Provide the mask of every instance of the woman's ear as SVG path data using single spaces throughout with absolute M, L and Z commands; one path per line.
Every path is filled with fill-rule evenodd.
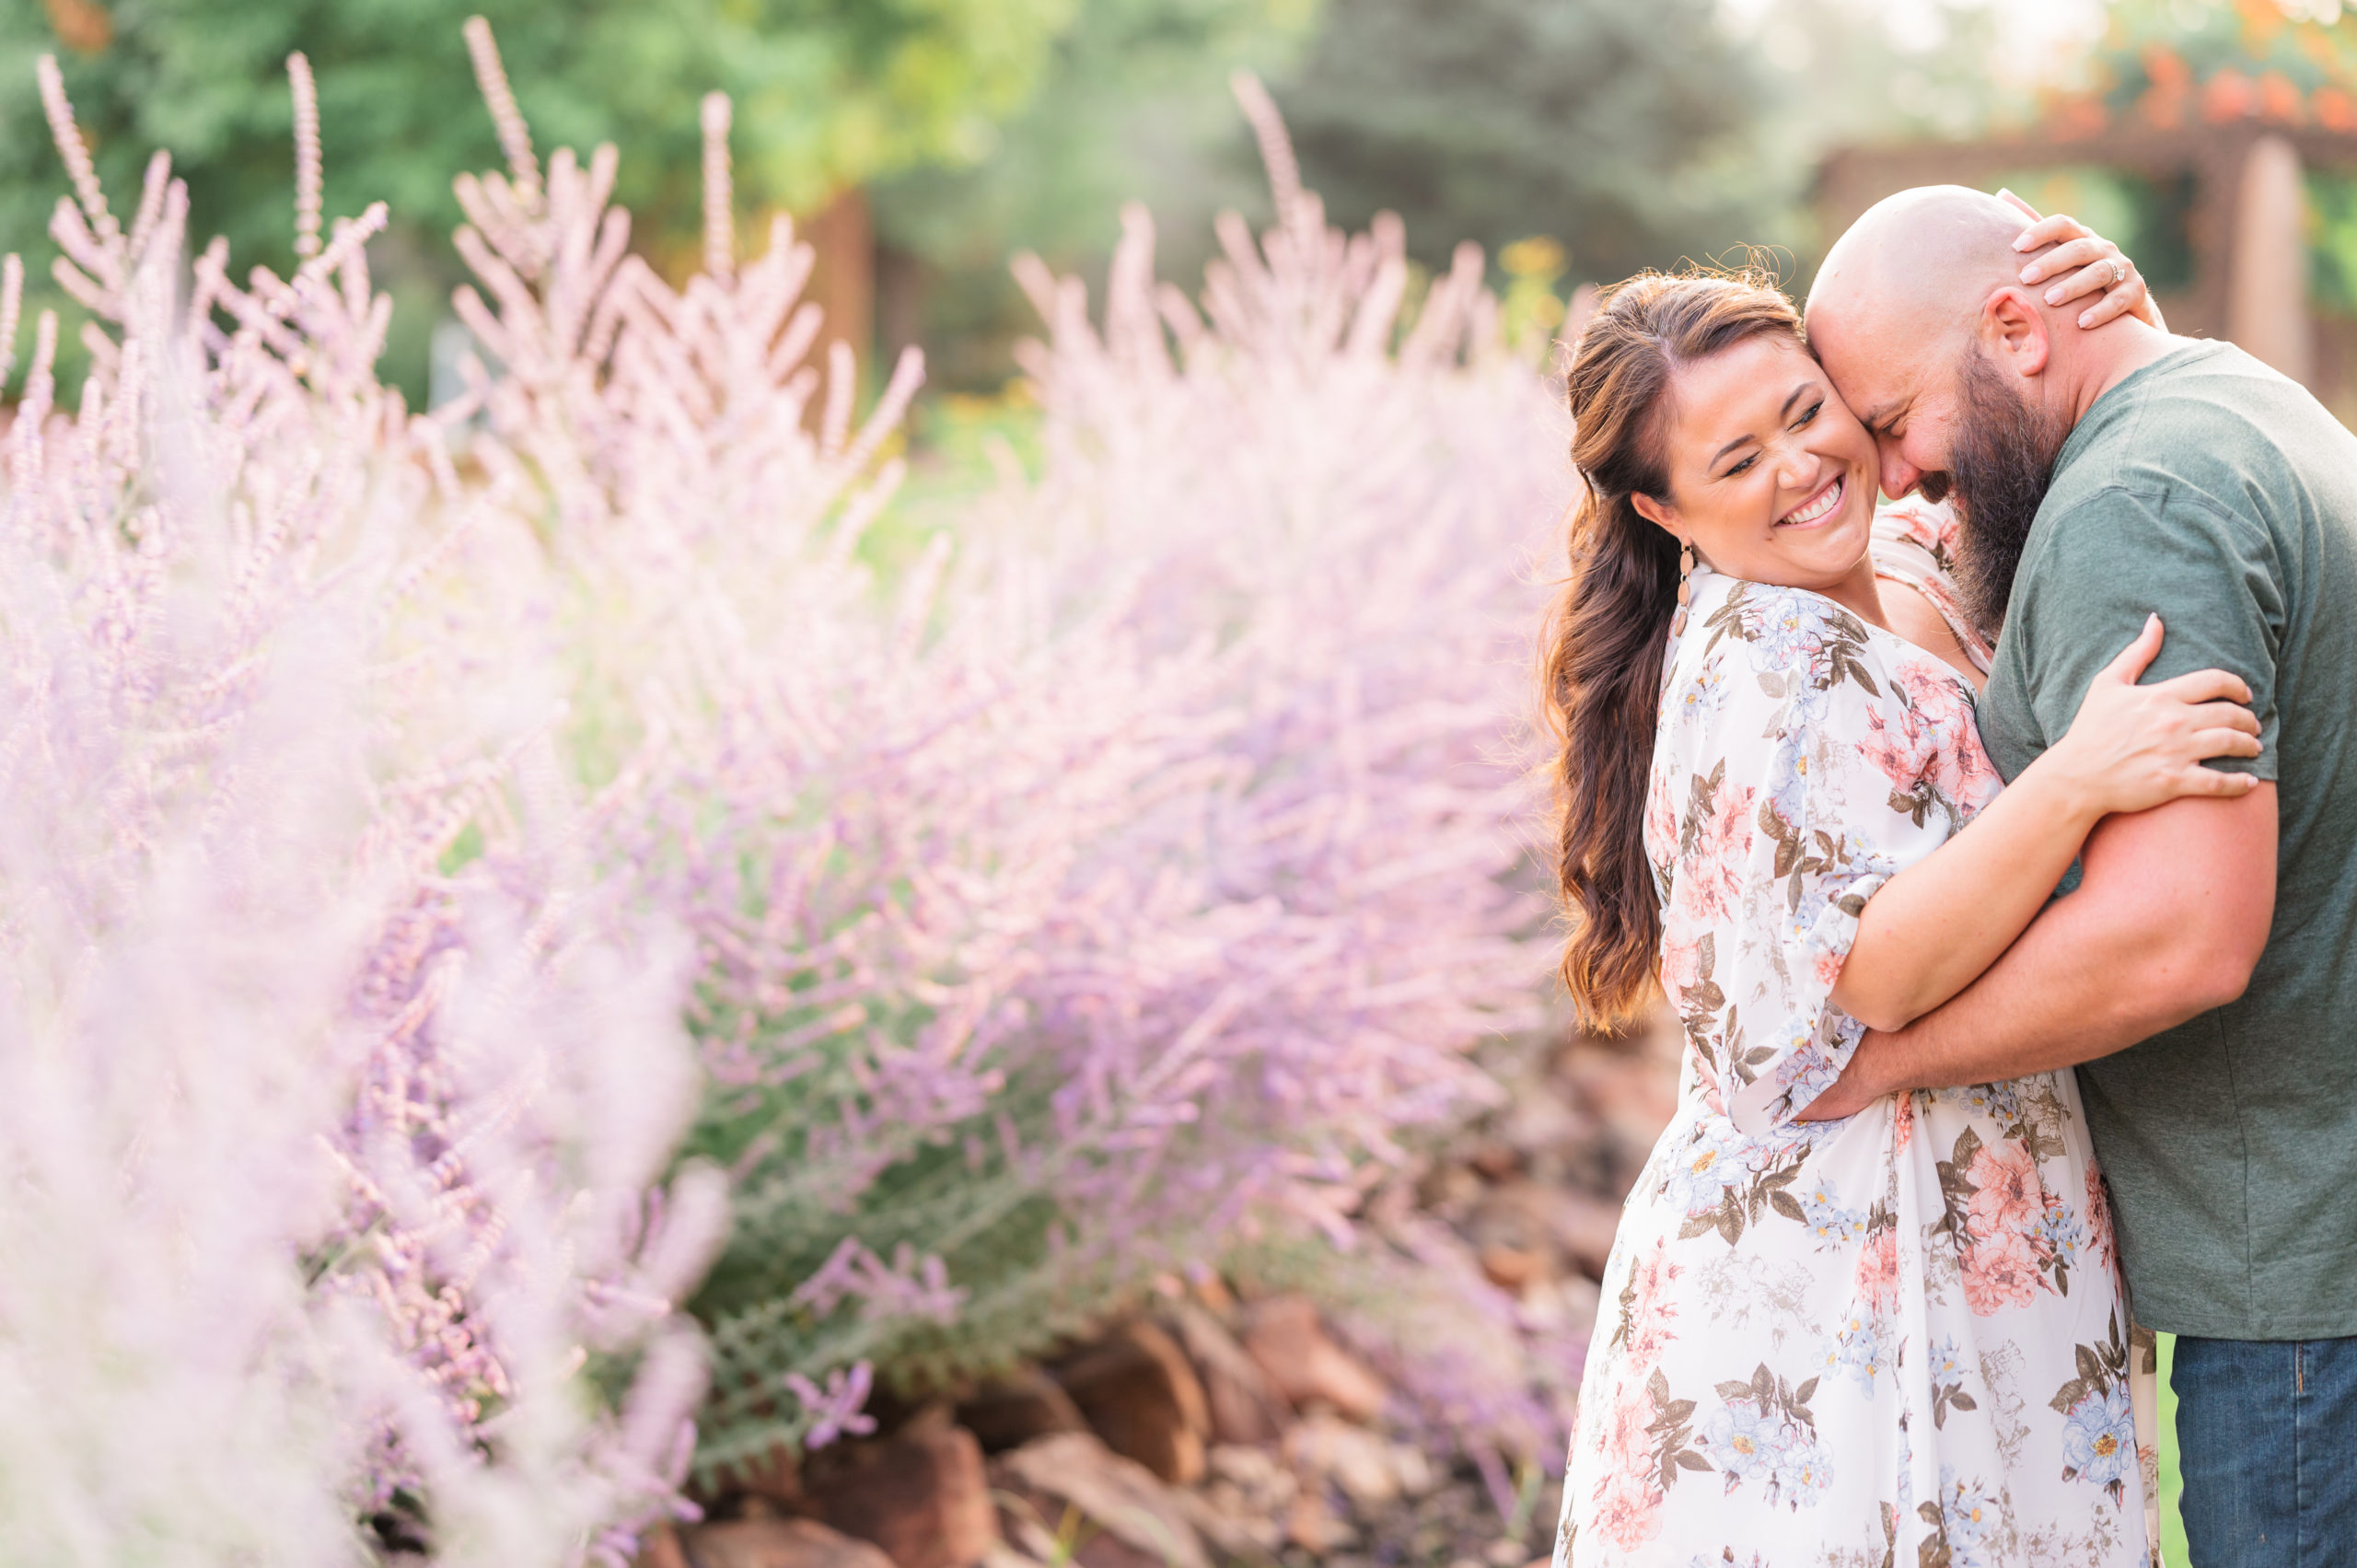
M 1631 503 L 1638 515 L 1678 538 L 1681 545 L 1688 542 L 1675 521 L 1675 511 L 1652 496 L 1633 492 L 1631 496 Z

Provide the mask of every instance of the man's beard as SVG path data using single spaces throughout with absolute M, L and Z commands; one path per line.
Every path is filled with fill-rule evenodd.
M 1946 471 L 1923 475 L 1918 488 L 1934 503 L 1954 493 L 1962 522 L 1957 577 L 1965 609 L 1978 626 L 1992 633 L 2001 626 L 2031 527 L 2050 483 L 2055 461 L 2070 432 L 2058 417 L 2034 406 L 2015 391 L 2009 377 L 1975 344 L 1968 347 L 1958 372 L 1956 410 Z

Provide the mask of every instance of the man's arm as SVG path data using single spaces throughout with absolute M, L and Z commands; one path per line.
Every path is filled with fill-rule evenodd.
M 2074 1064 L 2118 1051 L 2240 996 L 2270 935 L 2274 903 L 2278 829 L 2276 786 L 2268 782 L 2237 799 L 2184 798 L 2143 813 L 2104 819 L 2085 842 L 2081 888 L 2049 905 L 1997 962 L 1955 999 L 1896 1033 L 1867 1032 L 1840 1080 L 1803 1112 L 1804 1121 L 1844 1117 L 1897 1090 L 1991 1082 Z

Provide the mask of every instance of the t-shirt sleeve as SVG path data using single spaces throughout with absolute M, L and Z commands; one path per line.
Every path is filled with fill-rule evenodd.
M 2029 567 L 2013 612 L 2024 639 L 2024 679 L 2038 726 L 2049 745 L 2066 733 L 2093 679 L 2136 637 L 2149 613 L 2160 614 L 2165 627 L 2164 646 L 2142 679 L 2148 683 L 2211 667 L 2231 670 L 2249 683 L 2264 746 L 2258 758 L 2214 758 L 2209 765 L 2275 780 L 2278 763 L 2277 663 L 2284 615 L 2283 594 L 2268 537 L 2260 525 L 2190 495 L 2147 496 L 2114 489 L 2103 491 L 2056 519 L 2041 559 Z

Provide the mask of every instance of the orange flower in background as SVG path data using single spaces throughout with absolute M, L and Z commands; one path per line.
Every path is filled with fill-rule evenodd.
M 2267 46 L 2291 23 L 2281 0 L 2236 0 L 2236 9 L 2243 25 L 2245 44 L 2255 52 Z
M 2258 112 L 2266 119 L 2281 122 L 2297 122 L 2305 119 L 2305 105 L 2300 88 L 2280 71 L 2269 71 L 2258 82 Z
M 2099 134 L 2108 125 L 2109 116 L 2100 100 L 2089 97 L 2067 99 L 2056 106 L 2049 120 L 2049 129 L 2058 137 L 2065 139 Z
M 2150 85 L 2139 101 L 2138 111 L 2147 122 L 2158 127 L 2170 128 L 2183 125 L 2193 94 L 2192 72 L 2182 57 L 2163 44 L 2154 43 L 2144 49 L 2142 61 Z
M 2357 99 L 2337 86 L 2318 88 L 2310 100 L 2310 110 L 2316 123 L 2335 132 L 2357 132 Z
M 2231 65 L 2221 69 L 2204 84 L 2201 93 L 2202 118 L 2213 123 L 2221 123 L 2247 117 L 2255 113 L 2258 106 L 2258 90 L 2251 79 Z

